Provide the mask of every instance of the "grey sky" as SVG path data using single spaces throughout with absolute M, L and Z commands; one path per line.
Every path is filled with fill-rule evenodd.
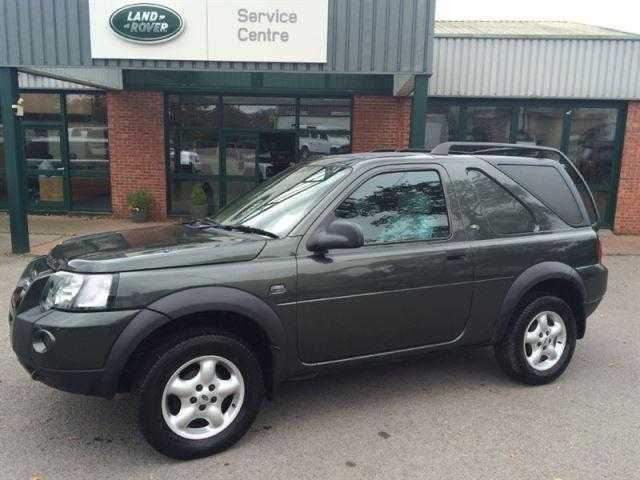
M 625 31 L 640 33 L 640 0 L 634 0 L 522 0 L 437 0 L 436 19 L 447 20 L 549 20 L 574 21 L 613 28 Z

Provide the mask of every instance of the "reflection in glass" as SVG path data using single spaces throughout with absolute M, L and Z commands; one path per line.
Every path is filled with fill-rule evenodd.
M 21 97 L 24 101 L 24 114 L 23 121 L 61 121 L 61 116 L 60 95 L 47 93 L 21 93 Z
M 63 165 L 61 157 L 60 136 L 60 132 L 58 129 L 36 128 L 24 128 L 25 150 L 25 158 L 26 164 L 28 169 L 51 170 L 63 170 Z
M 251 192 L 225 208 L 216 216 L 215 221 L 224 225 L 233 225 L 238 224 L 262 229 L 281 237 L 286 236 L 316 204 L 343 179 L 348 175 L 350 168 L 339 164 L 328 166 L 300 165 L 292 168 L 270 179 Z
M 434 171 L 416 171 L 381 174 L 367 181 L 346 199 L 336 210 L 336 216 L 353 222 L 360 226 L 364 234 L 366 244 L 378 244 L 413 241 L 421 241 L 448 237 L 450 232 L 446 204 L 442 184 L 438 173 Z
M 495 107 L 473 106 L 467 108 L 466 141 L 483 142 L 508 143 L 510 137 L 512 114 L 512 107 Z
M 484 217 L 495 234 L 512 234 L 533 232 L 535 228 L 535 221 L 532 215 L 519 200 L 494 180 L 479 170 L 468 170 L 468 177 L 473 185 L 476 196 L 475 201 L 470 207 L 477 217 Z
M 107 121 L 106 98 L 105 94 L 66 94 L 67 121 L 71 123 L 85 123 L 102 125 L 106 125 Z
M 195 129 L 179 130 L 171 129 L 169 133 L 170 137 L 169 154 L 171 171 L 177 173 L 187 173 L 205 175 L 218 175 L 220 170 L 220 155 L 219 144 L 216 133 L 203 129 Z
M 295 129 L 295 99 L 289 98 L 232 97 L 224 97 L 224 105 L 223 120 L 225 128 L 253 129 L 274 131 L 277 130 L 288 130 Z
M 218 115 L 218 97 L 209 95 L 171 95 L 169 98 L 169 119 L 171 124 L 182 127 L 203 127 L 209 129 L 214 129 L 219 126 Z
M 442 143 L 452 141 L 460 141 L 460 130 L 459 125 L 460 111 L 460 107 L 446 104 L 430 100 L 427 104 L 428 113 L 426 119 L 426 129 L 425 144 L 428 148 L 432 148 Z
M 192 204 L 191 199 L 192 190 L 195 184 L 200 184 L 205 192 L 210 215 L 219 209 L 219 186 L 217 181 L 207 179 L 188 181 L 173 179 L 171 183 L 171 198 L 172 212 L 178 214 L 184 214 L 189 212 Z
M 566 111 L 564 108 L 544 107 L 526 107 L 518 109 L 518 129 L 514 143 L 523 144 L 528 144 L 539 145 L 561 149 L 562 139 L 563 123 Z
M 300 102 L 299 148 L 299 155 L 302 161 L 327 155 L 351 153 L 351 99 L 329 99 L 325 98 L 309 99 L 302 98 Z
M 225 137 L 226 159 L 226 174 L 229 176 L 245 176 L 251 178 L 255 178 L 256 174 L 256 153 L 257 141 L 255 135 L 231 135 Z
M 578 108 L 573 110 L 572 127 L 569 146 L 569 156 L 576 165 L 593 191 L 600 213 L 605 215 L 608 206 L 607 202 L 611 181 L 612 167 L 616 153 L 615 144 L 618 109 L 588 108 Z
M 111 194 L 110 189 L 110 181 L 108 177 L 101 178 L 75 177 L 71 176 L 72 208 L 75 210 L 87 211 L 104 210 L 109 210 Z

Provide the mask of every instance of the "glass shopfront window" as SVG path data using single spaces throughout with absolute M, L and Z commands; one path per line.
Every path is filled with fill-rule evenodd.
M 612 174 L 614 162 L 619 162 L 618 151 L 615 144 L 618 113 L 618 109 L 577 108 L 572 111 L 571 131 L 568 150 L 569 156 L 576 165 L 593 191 L 601 215 L 607 211 L 611 190 Z
M 295 129 L 295 99 L 289 98 L 232 97 L 224 97 L 224 128 L 233 129 L 251 129 L 272 131 L 277 130 L 291 130 Z
M 436 103 L 429 110 L 426 120 L 426 127 L 425 144 L 429 149 L 443 143 L 459 139 L 461 134 L 460 125 L 460 107 L 458 106 Z
M 508 143 L 510 138 L 512 115 L 512 107 L 507 107 L 473 106 L 467 108 L 467 114 L 466 135 L 465 140 L 475 142 Z
M 94 92 L 66 92 L 48 93 L 28 91 L 20 93 L 25 102 L 25 113 L 22 122 L 27 184 L 27 194 L 30 208 L 39 211 L 110 211 L 110 193 L 108 131 L 105 93 Z M 0 185 L 4 177 L 4 164 L 0 162 Z M 3 205 L 2 190 L 0 186 L 0 205 Z
M 350 99 L 301 99 L 300 106 L 299 145 L 299 157 L 304 160 L 327 155 L 351 153 L 351 125 L 352 119 L 351 115 L 352 107 Z
M 594 194 L 599 208 L 603 226 L 611 226 L 615 214 L 611 204 L 615 200 L 617 179 L 614 174 L 618 169 L 622 150 L 621 140 L 622 136 L 621 128 L 624 112 L 622 103 L 608 102 L 501 100 L 497 101 L 474 99 L 429 99 L 427 106 L 426 131 L 426 144 L 430 148 L 447 141 L 462 141 L 529 144 L 556 148 L 566 153 L 585 178 Z
M 261 182 L 304 160 L 326 154 L 346 153 L 351 151 L 351 129 L 352 99 L 330 98 L 253 97 L 195 95 L 171 95 L 167 96 L 168 120 L 167 137 L 169 182 L 171 186 L 170 199 L 170 211 L 179 214 L 188 212 L 190 207 L 190 190 L 196 182 L 201 184 L 210 198 L 209 204 L 211 213 L 255 188 Z
M 524 107 L 518 109 L 518 123 L 517 132 L 514 141 L 520 144 L 529 144 L 545 146 L 561 149 L 562 143 L 563 123 L 567 109 L 562 108 L 548 107 Z
M 69 162 L 71 170 L 109 170 L 109 162 L 108 133 L 106 106 L 106 99 L 104 95 L 66 94 L 68 145 Z
M 61 109 L 61 101 L 59 93 L 38 93 L 24 92 L 20 95 L 24 102 L 24 115 L 22 120 L 25 122 L 39 121 L 44 122 L 58 122 L 62 120 Z

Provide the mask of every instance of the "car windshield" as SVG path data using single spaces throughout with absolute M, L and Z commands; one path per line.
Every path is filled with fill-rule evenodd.
M 281 237 L 287 236 L 309 211 L 331 190 L 343 179 L 348 175 L 351 169 L 343 164 L 323 165 L 313 165 L 307 164 L 288 169 L 237 200 L 222 210 L 213 218 L 214 222 L 223 226 L 229 226 L 238 225 L 260 229 Z

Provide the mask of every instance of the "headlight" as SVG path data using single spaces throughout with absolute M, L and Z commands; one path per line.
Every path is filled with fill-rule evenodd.
M 60 271 L 51 275 L 43 292 L 41 305 L 44 310 L 54 308 L 62 310 L 103 310 L 107 308 L 114 293 L 115 285 L 114 276 L 109 274 L 87 275 Z

